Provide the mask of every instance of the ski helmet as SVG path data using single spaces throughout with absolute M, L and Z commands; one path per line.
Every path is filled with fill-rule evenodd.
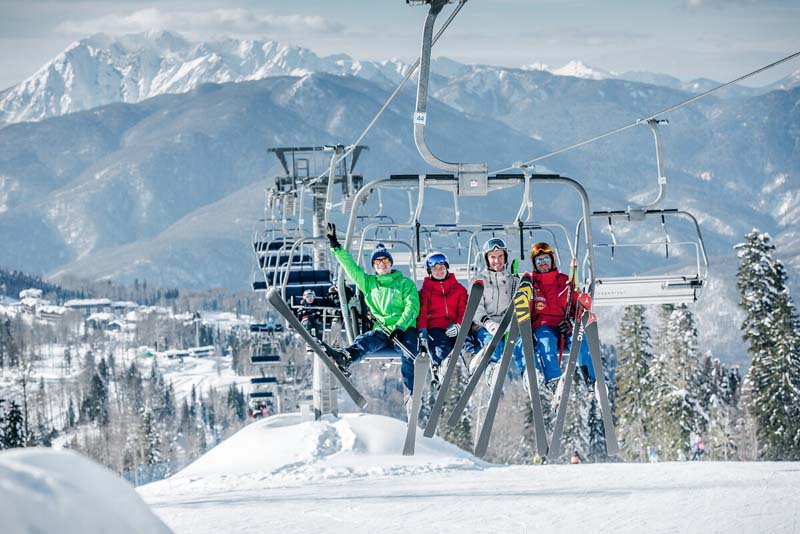
M 316 298 L 316 296 L 315 292 L 311 289 L 306 289 L 303 293 L 302 298 L 308 300 L 312 300 Z
M 438 251 L 436 251 L 429 254 L 426 258 L 425 264 L 428 275 L 430 275 L 433 267 L 438 264 L 443 264 L 449 271 L 449 263 L 447 258 L 445 254 Z
M 537 242 L 531 246 L 530 253 L 530 257 L 535 269 L 535 258 L 540 255 L 545 254 L 550 255 L 551 265 L 553 267 L 555 267 L 555 257 L 554 252 L 552 248 L 548 243 L 544 242 Z
M 502 250 L 504 253 L 504 260 L 507 265 L 508 259 L 508 249 L 506 244 L 504 240 L 500 238 L 491 238 L 485 242 L 482 248 L 484 255 L 485 262 L 487 269 L 489 266 L 488 253 L 497 250 Z

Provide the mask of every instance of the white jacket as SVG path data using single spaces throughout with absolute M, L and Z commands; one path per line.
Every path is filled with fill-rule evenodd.
M 480 277 L 484 283 L 484 291 L 473 320 L 475 327 L 485 327 L 489 321 L 500 323 L 504 314 L 510 305 L 519 286 L 520 279 L 506 270 L 498 272 L 487 269 L 482 271 Z

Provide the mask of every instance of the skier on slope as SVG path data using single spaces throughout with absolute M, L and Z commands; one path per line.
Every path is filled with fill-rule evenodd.
M 417 320 L 417 326 L 421 342 L 427 342 L 431 353 L 434 381 L 438 382 L 443 369 L 440 369 L 442 362 L 452 350 L 456 337 L 460 330 L 467 299 L 467 290 L 456 278 L 454 274 L 449 272 L 449 265 L 446 255 L 440 252 L 433 252 L 426 259 L 426 268 L 429 276 L 425 278 L 419 292 L 420 310 Z
M 531 303 L 532 324 L 535 346 L 535 360 L 537 367 L 543 372 L 545 381 L 550 389 L 554 390 L 561 375 L 559 356 L 562 350 L 567 353 L 570 349 L 572 340 L 572 325 L 568 317 L 573 317 L 577 305 L 578 291 L 572 291 L 570 296 L 568 277 L 557 270 L 553 249 L 548 243 L 540 242 L 531 246 L 530 255 L 533 266 L 532 280 L 533 284 L 533 299 Z M 587 341 L 585 336 L 581 344 L 578 361 L 579 366 L 588 384 L 595 383 L 595 374 L 591 362 Z M 521 361 L 521 370 L 525 373 L 524 361 Z
M 335 224 L 328 222 L 326 235 L 329 240 L 333 255 L 341 265 L 347 275 L 364 295 L 366 303 L 374 319 L 375 326 L 372 330 L 358 336 L 351 345 L 342 350 L 331 351 L 330 355 L 341 369 L 345 369 L 365 356 L 389 347 L 394 348 L 401 357 L 401 372 L 404 384 L 407 390 L 406 405 L 410 407 L 410 396 L 413 389 L 414 358 L 418 351 L 418 337 L 416 322 L 420 307 L 418 294 L 414 282 L 393 268 L 393 257 L 381 243 L 377 245 L 371 257 L 371 261 L 375 274 L 367 274 L 353 259 L 337 240 Z M 394 345 L 395 339 L 407 349 L 408 353 Z
M 506 270 L 508 259 L 508 249 L 505 242 L 499 238 L 491 238 L 485 242 L 482 248 L 486 265 L 486 269 L 480 273 L 479 278 L 483 280 L 484 286 L 484 291 L 474 317 L 473 326 L 475 337 L 480 346 L 483 350 L 497 333 L 504 314 L 512 302 L 513 297 L 519 286 L 519 278 Z M 485 372 L 487 383 L 491 386 L 496 366 L 502 355 L 505 341 L 501 339 L 491 357 L 491 362 Z M 524 373 L 524 364 L 522 350 L 522 344 L 518 343 L 514 350 L 514 359 L 520 371 Z M 470 361 L 470 372 L 474 373 L 482 357 L 482 350 Z

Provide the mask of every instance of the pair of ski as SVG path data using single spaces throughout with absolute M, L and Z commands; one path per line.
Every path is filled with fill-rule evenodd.
M 561 450 L 561 442 L 570 391 L 583 337 L 587 338 L 593 367 L 601 380 L 595 384 L 596 392 L 603 420 L 607 451 L 610 456 L 619 453 L 607 390 L 605 385 L 596 316 L 592 311 L 592 302 L 590 292 L 580 295 L 577 313 L 581 319 L 574 330 L 566 370 L 562 375 L 558 389 L 561 393 L 557 403 L 557 413 L 553 433 L 548 443 L 537 379 L 529 302 L 533 296 L 533 286 L 529 275 L 525 275 L 511 304 L 502 319 L 497 332 L 483 352 L 483 356 L 447 422 L 450 427 L 456 425 L 477 385 L 487 367 L 503 333 L 508 330 L 509 336 L 496 374 L 487 411 L 475 449 L 475 455 L 482 457 L 487 451 L 492 429 L 502 390 L 518 338 L 522 343 L 529 384 L 528 390 L 534 422 L 537 452 L 542 457 L 557 457 Z M 440 410 L 434 408 L 425 436 L 433 435 Z M 449 381 L 443 381 L 437 400 L 444 399 Z M 465 321 L 473 316 L 465 314 Z
M 490 362 L 492 355 L 503 337 L 503 333 L 508 330 L 509 335 L 496 373 L 489 404 L 475 450 L 477 456 L 484 456 L 488 448 L 489 440 L 500 399 L 503 384 L 518 340 L 522 342 L 529 383 L 529 397 L 533 414 L 537 448 L 540 455 L 545 456 L 547 449 L 547 440 L 534 360 L 534 346 L 531 326 L 530 303 L 533 292 L 533 286 L 529 276 L 524 276 L 511 304 L 503 316 L 497 331 L 483 351 L 482 357 L 446 423 L 451 427 L 457 424 L 469 400 Z M 436 400 L 443 398 L 446 391 L 444 381 Z M 438 413 L 434 408 L 431 418 Z
M 366 398 L 362 395 L 332 358 L 331 354 L 335 349 L 315 338 L 301 323 L 274 287 L 267 291 L 267 300 L 272 306 L 303 339 L 307 345 L 320 359 L 341 385 L 347 394 L 361 410 L 368 404 Z M 403 450 L 403 455 L 414 455 L 416 431 L 422 396 L 422 391 L 430 364 L 430 359 L 426 343 L 418 355 L 414 355 L 397 340 L 393 340 L 398 348 L 410 356 L 414 361 L 414 377 L 415 383 L 412 398 L 412 409 L 408 423 L 408 428 Z
M 473 317 L 476 312 L 482 297 L 484 288 L 482 280 L 477 280 L 472 285 L 469 292 L 461 327 L 454 343 L 452 351 L 439 365 L 447 367 L 440 380 L 439 388 L 429 419 L 424 432 L 425 437 L 433 437 L 440 416 L 442 412 L 446 394 L 458 364 L 458 359 L 469 332 Z M 431 361 L 427 343 L 424 339 L 420 344 L 420 353 L 414 360 L 414 386 L 412 394 L 412 404 L 409 416 L 407 433 L 403 451 L 403 455 L 413 455 L 416 437 L 417 426 L 423 391 Z M 402 346 L 400 350 L 407 350 Z
M 561 454 L 561 441 L 566 415 L 569 396 L 582 342 L 586 338 L 593 368 L 596 376 L 595 386 L 595 394 L 599 402 L 603 423 L 607 454 L 614 455 L 619 454 L 619 447 L 616 437 L 609 399 L 604 376 L 596 314 L 592 310 L 591 287 L 589 293 L 582 293 L 578 299 L 577 321 L 573 330 L 572 342 L 565 371 L 562 375 L 557 391 L 560 391 L 560 397 L 557 401 L 557 411 L 547 456 L 554 458 Z

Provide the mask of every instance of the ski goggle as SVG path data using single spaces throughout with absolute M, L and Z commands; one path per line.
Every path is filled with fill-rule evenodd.
M 496 250 L 508 250 L 505 241 L 499 238 L 491 238 L 484 243 L 483 248 L 483 252 L 486 253 Z
M 531 245 L 530 254 L 532 258 L 540 254 L 554 254 L 552 247 L 548 243 L 544 242 L 539 242 Z
M 380 258 L 376 258 L 373 262 L 373 265 L 376 266 L 380 264 L 391 264 L 391 262 L 390 258 L 386 257 L 378 257 Z
M 436 253 L 428 256 L 426 260 L 426 267 L 431 270 L 435 266 L 440 264 L 444 264 L 448 263 L 447 257 L 442 253 Z
M 535 257 L 534 262 L 537 266 L 544 264 L 551 264 L 552 260 L 550 256 L 548 255 L 542 255 L 544 256 Z

